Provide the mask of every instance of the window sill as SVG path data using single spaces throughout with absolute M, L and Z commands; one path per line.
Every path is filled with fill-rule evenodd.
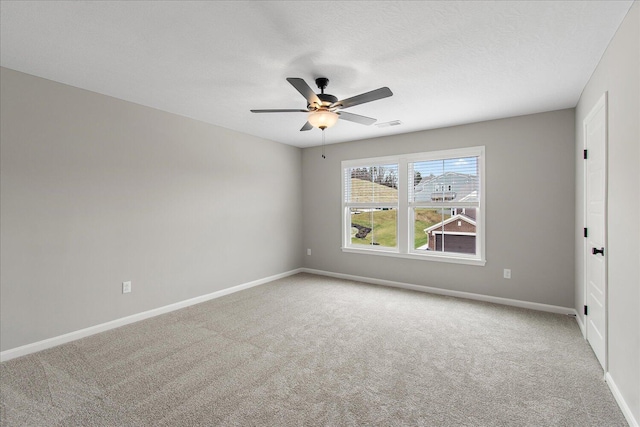
M 437 255 L 431 254 L 427 255 L 410 253 L 402 253 L 385 250 L 375 249 L 360 249 L 343 247 L 341 252 L 369 255 L 375 255 L 399 258 L 412 259 L 426 261 L 430 261 L 452 263 L 469 265 L 482 266 L 486 265 L 486 260 L 482 259 L 472 258 L 456 257 L 445 255 Z

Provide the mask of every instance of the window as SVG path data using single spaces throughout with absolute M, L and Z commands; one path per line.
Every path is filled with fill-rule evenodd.
M 342 161 L 343 179 L 343 251 L 471 264 L 484 266 L 484 146 L 471 148 L 412 154 L 392 157 Z

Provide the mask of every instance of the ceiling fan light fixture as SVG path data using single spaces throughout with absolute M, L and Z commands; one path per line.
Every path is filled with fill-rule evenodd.
M 317 110 L 309 113 L 308 121 L 311 125 L 315 127 L 323 130 L 327 128 L 332 127 L 338 121 L 339 115 L 333 112 L 326 110 Z

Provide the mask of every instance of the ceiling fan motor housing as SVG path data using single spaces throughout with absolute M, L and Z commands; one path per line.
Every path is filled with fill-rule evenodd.
M 322 94 L 317 94 L 317 96 L 320 100 L 322 103 L 322 105 L 317 107 L 324 107 L 326 108 L 335 103 L 338 101 L 338 98 L 334 96 L 329 94 L 325 94 L 321 93 Z M 312 108 L 314 106 L 309 105 L 309 108 Z
M 315 79 L 316 84 L 322 93 L 316 94 L 318 98 L 321 102 L 321 105 L 314 105 L 308 104 L 308 108 L 313 110 L 322 109 L 327 109 L 331 105 L 337 102 L 338 98 L 332 95 L 324 93 L 324 89 L 328 86 L 329 79 L 325 77 L 322 77 Z

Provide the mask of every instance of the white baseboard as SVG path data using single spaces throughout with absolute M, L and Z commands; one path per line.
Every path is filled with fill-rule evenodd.
M 610 374 L 606 372 L 605 376 L 605 380 L 609 387 L 615 399 L 622 411 L 627 421 L 631 427 L 640 427 L 638 422 L 633 415 L 630 409 Z
M 305 268 L 301 268 L 302 272 L 368 283 L 379 285 L 401 288 L 435 294 L 475 300 L 525 308 L 535 310 L 568 315 L 577 313 L 573 308 L 564 307 L 525 301 L 485 295 L 437 288 L 387 280 L 366 277 Z
M 296 269 L 242 284 L 197 297 L 150 310 L 125 317 L 65 334 L 0 352 L 0 362 L 5 361 L 47 349 L 92 335 L 119 327 L 163 314 L 210 300 L 243 290 L 267 283 L 302 272 L 302 269 Z
M 576 320 L 581 331 L 583 338 L 587 339 L 586 338 L 586 332 L 585 325 L 582 319 L 578 314 L 576 310 L 575 315 L 576 313 Z

